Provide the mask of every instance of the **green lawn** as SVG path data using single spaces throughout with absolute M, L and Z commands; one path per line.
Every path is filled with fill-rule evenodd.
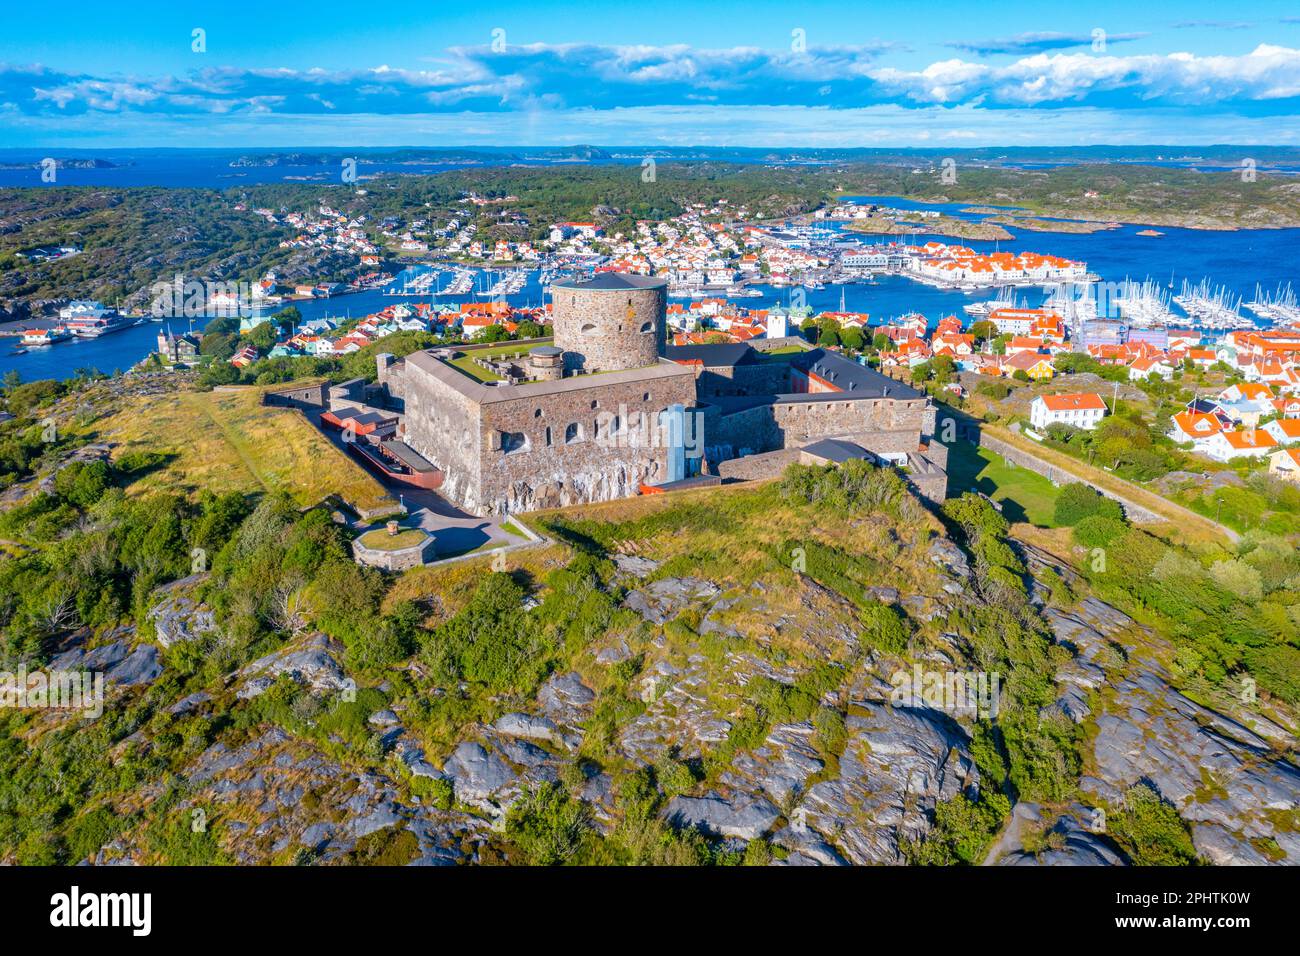
M 450 364 L 457 369 L 480 382 L 499 381 L 501 377 L 476 364 L 475 359 L 495 358 L 504 355 L 526 352 L 537 344 L 536 342 L 525 345 L 517 341 L 511 341 L 495 346 L 461 353 L 457 358 L 451 360 Z
M 1014 522 L 1026 521 L 1041 527 L 1056 527 L 1053 521 L 1055 502 L 1060 490 L 1046 478 L 1028 469 L 1009 464 L 999 455 L 966 442 L 958 442 L 949 446 L 949 496 L 956 496 L 967 491 L 981 492 L 1000 504 L 1007 519 Z
M 395 535 L 390 535 L 385 527 L 366 532 L 360 539 L 363 546 L 376 550 L 391 551 L 417 546 L 427 539 L 428 535 L 421 529 L 403 529 Z
M 502 377 L 477 364 L 469 355 L 463 355 L 450 361 L 451 365 L 472 378 L 480 382 L 499 381 Z

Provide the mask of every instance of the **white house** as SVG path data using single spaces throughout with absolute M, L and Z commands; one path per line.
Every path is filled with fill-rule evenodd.
M 1281 418 L 1269 422 L 1261 427 L 1280 445 L 1288 445 L 1300 442 L 1300 418 Z
M 1108 410 L 1103 399 L 1095 393 L 1071 393 L 1055 395 L 1042 395 L 1035 398 L 1030 407 L 1030 423 L 1036 429 L 1042 430 L 1054 423 L 1061 423 L 1085 430 L 1095 429 Z
M 1204 442 L 1204 451 L 1212 459 L 1225 462 L 1244 457 L 1258 458 L 1268 455 L 1277 449 L 1277 443 L 1271 435 L 1263 429 L 1241 429 L 1229 431 L 1220 431 Z
M 1150 358 L 1140 358 L 1134 361 L 1129 367 L 1129 381 L 1136 381 L 1146 380 L 1153 373 L 1157 375 L 1162 379 L 1167 381 L 1173 376 L 1175 368 L 1163 359 L 1154 357 Z
M 1223 425 L 1215 415 L 1186 411 L 1173 416 L 1169 437 L 1176 442 L 1181 443 L 1194 442 L 1199 451 L 1203 444 L 1222 431 Z

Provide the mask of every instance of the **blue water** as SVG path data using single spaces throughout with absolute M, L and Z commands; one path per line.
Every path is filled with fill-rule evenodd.
M 1021 232 L 1012 241 L 992 242 L 965 241 L 919 233 L 907 241 L 923 242 L 931 240 L 966 245 L 981 251 L 1032 250 L 1084 261 L 1105 281 L 1141 280 L 1150 277 L 1179 290 L 1184 278 L 1196 283 L 1208 277 L 1213 285 L 1223 284 L 1248 301 L 1259 282 L 1267 292 L 1290 281 L 1300 290 L 1300 229 L 1239 231 L 1233 232 L 1161 228 L 1162 237 L 1137 236 L 1143 226 L 1127 226 L 1090 234 Z M 0 375 L 15 368 L 25 380 L 71 377 L 78 368 L 92 367 L 104 372 L 128 368 L 153 350 L 160 325 L 150 323 L 93 340 L 75 340 L 17 356 L 10 354 L 15 340 L 0 340 Z M 992 291 L 971 294 L 932 288 L 901 277 L 881 277 L 875 284 L 827 285 L 823 290 L 804 290 L 805 301 L 817 311 L 839 309 L 842 293 L 847 310 L 870 313 L 872 324 L 882 324 L 909 312 L 920 312 L 933 323 L 949 313 L 965 318 L 962 305 L 993 297 Z M 306 319 L 331 316 L 360 317 L 399 302 L 428 301 L 428 297 L 399 299 L 374 291 L 294 303 Z M 892 197 L 859 197 L 901 209 L 935 209 L 961 217 L 971 217 L 960 210 L 971 204 L 928 204 Z M 790 302 L 791 290 L 760 286 L 763 296 L 735 300 L 743 307 L 757 309 Z M 534 271 L 522 291 L 507 298 L 515 306 L 541 305 L 544 299 Z M 1043 303 L 1044 292 L 1033 286 L 1019 292 L 1031 306 Z M 473 295 L 439 298 L 435 301 L 457 303 L 476 299 Z M 182 331 L 185 325 L 173 322 L 173 330 Z

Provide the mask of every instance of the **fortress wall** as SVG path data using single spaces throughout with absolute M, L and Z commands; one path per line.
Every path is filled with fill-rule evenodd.
M 717 426 L 708 435 L 708 445 L 723 452 L 714 457 L 723 459 L 749 453 L 760 453 L 780 448 L 799 447 L 824 437 L 851 436 L 872 451 L 916 451 L 921 439 L 932 433 L 934 414 L 924 399 L 905 400 L 885 399 L 845 399 L 847 400 L 780 402 L 718 417 Z M 867 439 L 873 437 L 879 448 L 872 447 Z
M 772 395 L 792 392 L 791 376 L 792 370 L 790 364 L 775 359 L 759 363 L 717 367 L 704 367 L 697 377 L 698 395 L 703 399 L 716 396 Z
M 405 439 L 407 444 L 442 471 L 446 477 L 440 493 L 472 512 L 479 513 L 480 501 L 479 496 L 482 432 L 479 404 L 426 372 L 408 364 L 402 374 L 402 389 L 405 408 Z
M 479 469 L 478 514 L 498 514 L 610 500 L 635 495 L 641 483 L 656 484 L 668 479 L 668 451 L 656 446 L 658 413 L 674 403 L 692 407 L 695 398 L 692 376 L 686 374 L 643 381 L 601 384 L 599 376 L 593 376 L 586 388 L 483 405 Z M 623 433 L 613 438 L 597 438 L 597 423 L 607 424 L 610 416 L 619 415 Z M 571 423 L 581 426 L 581 438 L 566 445 L 566 430 Z M 510 449 L 511 441 L 502 442 L 502 434 L 524 436 L 524 445 Z M 644 415 L 645 430 L 635 427 Z M 545 433 L 550 428 L 550 445 Z
M 927 420 L 933 428 L 933 414 L 924 399 L 905 400 L 883 399 L 836 399 L 826 401 L 777 403 L 772 410 L 776 426 L 783 435 L 786 445 L 803 444 L 820 438 L 859 433 L 886 432 L 912 432 L 914 448 L 925 431 Z

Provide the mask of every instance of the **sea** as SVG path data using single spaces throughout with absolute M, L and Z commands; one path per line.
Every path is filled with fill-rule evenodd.
M 1147 226 L 1131 225 L 1090 233 L 1058 233 L 1010 230 L 1015 238 L 996 242 L 961 240 L 925 233 L 923 224 L 903 241 L 923 243 L 930 240 L 965 245 L 980 251 L 1036 251 L 1082 261 L 1105 282 L 1154 280 L 1172 294 L 1188 279 L 1194 285 L 1206 279 L 1249 302 L 1259 285 L 1266 293 L 1291 283 L 1300 291 L 1300 229 L 1221 231 L 1158 227 L 1159 236 L 1138 235 Z M 182 152 L 150 151 L 110 156 L 123 164 L 111 169 L 59 170 L 60 185 L 150 186 L 226 188 L 239 182 L 279 182 L 290 176 L 320 174 L 323 167 L 230 167 L 231 152 L 194 150 Z M 161 324 L 151 322 L 95 339 L 78 339 L 14 355 L 15 339 L 0 340 L 0 375 L 16 369 L 24 381 L 70 377 L 87 368 L 106 373 L 127 369 L 154 350 Z M 964 319 L 963 305 L 992 298 L 994 291 L 966 292 L 929 287 L 900 276 L 881 276 L 872 284 L 827 285 L 822 289 L 800 289 L 806 303 L 816 311 L 843 309 L 867 313 L 875 326 L 909 313 L 922 313 L 933 326 L 943 316 L 955 314 Z M 395 303 L 429 301 L 430 297 L 393 297 L 376 290 L 292 302 L 305 318 L 365 316 Z M 922 203 L 896 196 L 850 197 L 860 203 L 876 203 L 904 210 L 936 210 L 960 218 L 982 218 L 963 211 L 969 204 Z M 756 285 L 762 295 L 735 300 L 750 310 L 791 303 L 795 289 Z M 545 297 L 534 270 L 521 290 L 506 299 L 515 306 L 543 305 Z M 37 171 L 0 170 L 0 185 L 40 186 Z M 1024 305 L 1043 305 L 1048 293 L 1034 286 L 1018 291 Z M 456 164 L 439 164 L 428 169 L 393 163 L 394 171 L 409 173 L 453 169 Z M 437 302 L 461 303 L 479 296 L 438 296 Z M 424 270 L 417 266 L 395 280 L 396 286 Z M 385 164 L 360 167 L 366 173 L 384 171 Z M 172 331 L 186 331 L 181 322 L 172 319 Z M 226 178 L 232 172 L 246 177 L 233 182 Z M 0 150 L 0 164 L 8 151 Z

